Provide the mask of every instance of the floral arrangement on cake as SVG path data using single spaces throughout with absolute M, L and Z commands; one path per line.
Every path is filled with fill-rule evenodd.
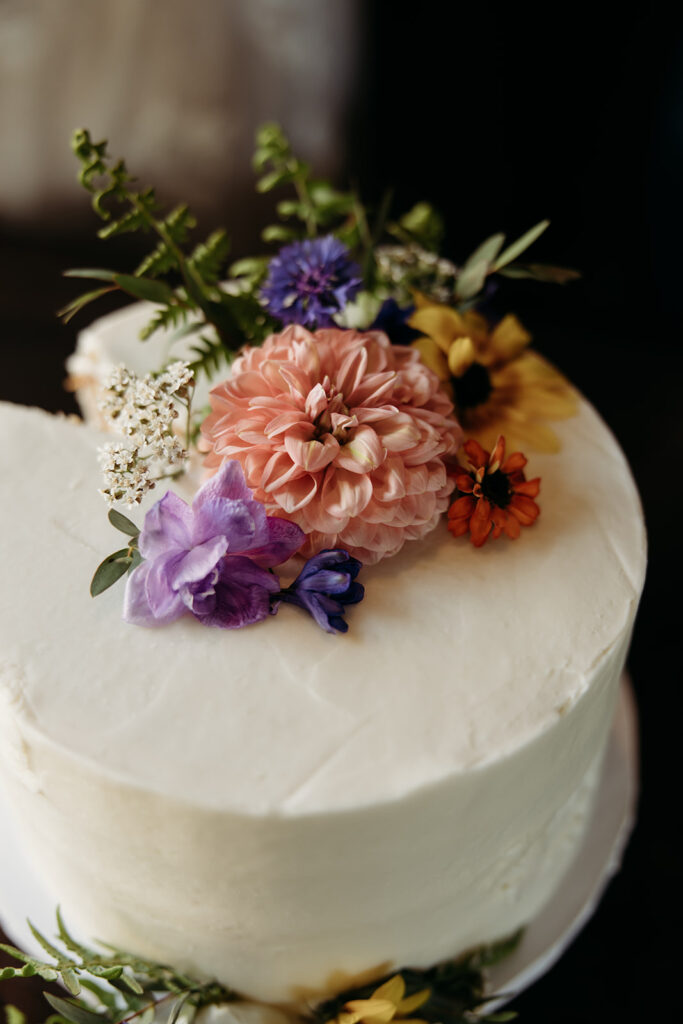
M 276 208 L 280 220 L 263 231 L 264 242 L 278 246 L 274 254 L 228 262 L 229 238 L 222 229 L 190 248 L 187 241 L 196 222 L 185 205 L 162 214 L 153 189 L 137 190 L 123 161 L 109 161 L 105 142 L 93 143 L 87 131 L 76 132 L 73 148 L 81 164 L 80 178 L 105 224 L 98 234 L 104 238 L 127 232 L 153 232 L 156 244 L 131 275 L 97 268 L 67 272 L 101 282 L 100 287 L 73 300 L 61 313 L 67 320 L 100 295 L 116 289 L 156 305 L 142 340 L 163 329 L 174 337 L 194 336 L 191 362 L 175 361 L 142 378 L 119 366 L 111 375 L 99 407 L 110 429 L 121 436 L 103 448 L 104 496 L 110 504 L 137 505 L 150 488 L 201 461 L 204 478 L 189 506 L 171 490 L 148 511 L 141 529 L 113 507 L 109 519 L 130 541 L 100 564 L 90 590 L 95 595 L 126 575 L 125 619 L 142 626 L 161 625 L 188 614 L 207 625 L 235 628 L 263 620 L 289 602 L 305 609 L 328 632 L 346 631 L 345 609 L 363 598 L 358 572 L 425 536 L 445 518 L 454 538 L 468 535 L 477 548 L 503 534 L 514 540 L 538 518 L 539 477 L 527 481 L 522 449 L 552 452 L 560 447 L 550 422 L 574 414 L 577 395 L 559 372 L 529 348 L 531 336 L 512 313 L 495 319 L 487 314 L 497 275 L 565 283 L 577 272 L 518 259 L 549 225 L 544 220 L 507 247 L 502 233 L 489 237 L 459 266 L 439 253 L 443 230 L 439 215 L 425 202 L 393 221 L 386 201 L 373 213 L 355 195 L 313 178 L 278 126 L 269 123 L 258 131 L 254 160 L 258 192 L 283 191 Z M 196 411 L 191 406 L 198 376 L 211 378 L 210 407 Z

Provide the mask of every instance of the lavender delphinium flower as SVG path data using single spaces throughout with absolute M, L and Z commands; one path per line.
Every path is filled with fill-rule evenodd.
M 267 516 L 263 505 L 255 500 L 245 482 L 241 466 L 235 461 L 226 461 L 215 475 L 200 488 L 190 506 L 170 491 L 148 511 L 137 543 L 144 561 L 128 576 L 124 604 L 124 619 L 134 624 L 150 626 L 168 623 L 189 612 L 204 624 L 226 628 L 238 628 L 264 619 L 270 612 L 271 596 L 279 591 L 279 578 L 266 570 L 287 560 L 301 545 L 305 536 L 297 525 L 285 520 Z
M 277 595 L 277 599 L 296 605 L 308 611 L 321 628 L 330 633 L 347 631 L 348 625 L 343 617 L 347 605 L 358 603 L 364 598 L 364 587 L 354 579 L 362 567 L 362 562 L 349 556 L 348 552 L 342 549 L 326 549 L 310 558 L 295 581 Z
M 362 283 L 360 268 L 351 260 L 349 250 L 331 234 L 320 238 L 294 242 L 282 248 L 269 264 L 268 276 L 261 293 L 269 313 L 284 324 L 298 324 L 313 329 L 336 326 L 333 316 L 343 310 L 347 303 L 355 297 Z

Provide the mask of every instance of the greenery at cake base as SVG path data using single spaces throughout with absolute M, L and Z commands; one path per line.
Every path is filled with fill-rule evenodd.
M 51 959 L 46 962 L 0 942 L 0 949 L 24 966 L 0 968 L 0 980 L 39 977 L 48 982 L 60 982 L 70 994 L 68 999 L 45 992 L 45 998 L 55 1012 L 47 1016 L 45 1024 L 125 1024 L 129 1021 L 146 1024 L 162 1019 L 168 1024 L 189 1024 L 204 1006 L 252 1001 L 217 981 L 199 981 L 172 967 L 146 960 L 102 943 L 101 952 L 76 941 L 67 930 L 57 910 L 58 947 L 30 924 L 32 934 Z M 521 936 L 521 931 L 511 937 L 427 969 L 406 968 L 364 986 L 350 989 L 322 1003 L 305 1007 L 276 1006 L 294 1024 L 386 1024 L 393 1019 L 408 1024 L 471 1024 L 476 1021 L 500 1024 L 517 1016 L 508 1010 L 487 1015 L 484 1006 L 496 996 L 485 995 L 485 971 L 515 950 Z M 6 1024 L 27 1024 L 24 1015 L 15 1006 L 5 1006 Z M 419 1020 L 411 1012 L 419 1009 Z

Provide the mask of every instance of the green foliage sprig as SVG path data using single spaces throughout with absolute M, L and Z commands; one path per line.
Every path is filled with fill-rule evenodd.
M 139 335 L 144 341 L 160 330 L 172 331 L 172 340 L 191 333 L 197 336 L 191 347 L 194 357 L 190 368 L 211 378 L 245 343 L 258 344 L 280 325 L 264 310 L 259 294 L 268 270 L 268 256 L 240 259 L 227 268 L 231 242 L 222 228 L 190 247 L 190 239 L 197 221 L 184 203 L 163 214 L 153 188 L 138 189 L 123 160 L 112 161 L 107 154 L 107 141 L 93 142 L 87 130 L 78 130 L 71 144 L 81 166 L 78 180 L 91 195 L 94 210 L 105 223 L 98 233 L 104 239 L 127 233 L 153 234 L 156 243 L 131 274 L 96 268 L 68 270 L 65 275 L 100 282 L 100 286 L 77 296 L 59 312 L 66 322 L 93 301 L 115 290 L 159 306 Z M 441 217 L 427 202 L 420 202 L 396 220 L 389 220 L 392 192 L 387 192 L 372 217 L 355 190 L 339 191 L 327 181 L 312 177 L 309 165 L 294 154 L 291 143 L 278 124 L 268 123 L 258 129 L 253 164 L 257 177 L 256 190 L 264 194 L 288 186 L 293 193 L 275 203 L 279 221 L 263 229 L 263 240 L 280 245 L 333 232 L 360 262 L 366 292 L 378 302 L 391 295 L 408 302 L 414 289 L 464 310 L 475 304 L 491 274 L 563 284 L 579 276 L 576 271 L 534 263 L 520 263 L 517 258 L 545 231 L 549 222 L 543 220 L 506 248 L 502 232 L 488 237 L 459 267 L 438 256 L 445 229 Z M 376 248 L 388 236 L 399 243 L 389 275 L 379 267 Z M 222 283 L 227 273 L 232 281 Z
M 131 275 L 99 268 L 84 268 L 66 271 L 66 276 L 104 282 L 102 286 L 79 295 L 59 312 L 65 323 L 91 302 L 108 293 L 119 290 L 138 300 L 147 300 L 160 306 L 141 333 L 143 341 L 160 329 L 172 328 L 184 333 L 199 333 L 210 326 L 212 332 L 202 336 L 193 350 L 197 356 L 191 366 L 195 372 L 212 370 L 248 341 L 260 342 L 270 328 L 270 322 L 253 292 L 248 289 L 234 295 L 219 284 L 227 263 L 230 245 L 226 231 L 218 229 L 186 252 L 187 242 L 197 222 L 186 205 L 180 205 L 163 215 L 153 187 L 137 190 L 123 160 L 110 161 L 106 141 L 93 142 L 87 130 L 77 130 L 72 141 L 72 148 L 81 165 L 79 181 L 92 196 L 92 207 L 105 224 L 97 234 L 104 239 L 127 233 L 152 233 L 157 242 Z
M 45 992 L 45 997 L 58 1016 L 47 1018 L 54 1024 L 57 1020 L 80 1024 L 123 1024 L 134 1019 L 142 1024 L 155 1020 L 158 1007 L 174 1002 L 166 1024 L 175 1023 L 182 1010 L 185 1024 L 189 1024 L 199 1008 L 212 1004 L 235 1001 L 238 997 L 232 990 L 215 982 L 200 982 L 168 966 L 134 956 L 109 946 L 103 946 L 104 951 L 95 950 L 76 941 L 68 931 L 58 909 L 57 920 L 59 947 L 31 925 L 32 934 L 51 959 L 43 960 L 31 956 L 12 946 L 0 944 L 0 949 L 23 965 L 17 968 L 8 966 L 0 969 L 0 980 L 36 977 L 61 982 L 72 998 L 63 998 Z M 11 1007 L 7 1024 L 22 1024 L 20 1012 Z M 89 994 L 89 998 L 83 998 L 83 990 Z
M 127 547 L 118 550 L 105 558 L 96 569 L 90 587 L 90 593 L 92 597 L 97 597 L 143 561 L 138 548 L 139 528 L 127 517 L 115 509 L 109 509 L 108 516 L 110 524 L 130 538 Z
M 138 957 L 104 944 L 101 952 L 76 941 L 66 929 L 61 914 L 57 909 L 58 947 L 30 924 L 33 936 L 51 959 L 46 961 L 31 956 L 12 946 L 0 944 L 0 949 L 21 963 L 21 967 L 0 968 L 0 980 L 39 977 L 51 982 L 58 981 L 68 990 L 71 999 L 43 993 L 57 1015 L 49 1017 L 45 1024 L 126 1024 L 134 1019 L 144 1024 L 154 1021 L 159 1007 L 173 1003 L 165 1024 L 174 1024 L 182 1012 L 185 1024 L 189 1024 L 203 1006 L 244 1000 L 236 991 L 214 981 L 200 982 L 171 967 Z M 485 971 L 514 951 L 523 933 L 519 932 L 504 941 L 478 949 L 459 958 L 424 970 L 410 968 L 395 972 L 369 985 L 351 989 L 304 1012 L 291 1011 L 292 1020 L 305 1024 L 327 1024 L 335 1020 L 350 1000 L 369 999 L 380 984 L 399 973 L 404 980 L 406 998 L 428 988 L 430 997 L 419 1008 L 419 1018 L 433 1024 L 502 1024 L 518 1016 L 511 1010 L 488 1014 L 482 1009 L 493 997 L 485 995 Z M 10 1006 L 7 1012 L 7 1024 L 26 1024 L 19 1011 Z

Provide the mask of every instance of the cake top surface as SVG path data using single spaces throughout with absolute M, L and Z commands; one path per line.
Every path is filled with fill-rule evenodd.
M 3 535 L 11 540 L 5 553 L 0 624 L 0 692 L 20 710 L 23 721 L 55 743 L 136 785 L 200 804 L 254 814 L 296 815 L 375 805 L 504 756 L 546 729 L 580 697 L 596 674 L 605 655 L 628 634 L 643 581 L 645 557 L 642 513 L 628 467 L 613 437 L 592 408 L 582 400 L 578 415 L 556 426 L 563 445 L 561 455 L 534 455 L 533 471 L 542 477 L 543 516 L 516 544 L 503 540 L 480 550 L 449 535 L 443 522 L 424 540 L 407 543 L 401 553 L 363 571 L 364 605 L 349 612 L 350 630 L 344 637 L 325 634 L 294 607 L 284 607 L 274 619 L 239 630 L 207 629 L 190 617 L 156 630 L 132 626 L 121 620 L 121 592 L 113 587 L 94 602 L 87 591 L 93 568 L 112 545 L 112 532 L 102 508 L 96 450 L 102 438 L 93 428 L 16 405 L 0 407 L 4 443 L 0 468 L 7 490 L 1 513 Z

